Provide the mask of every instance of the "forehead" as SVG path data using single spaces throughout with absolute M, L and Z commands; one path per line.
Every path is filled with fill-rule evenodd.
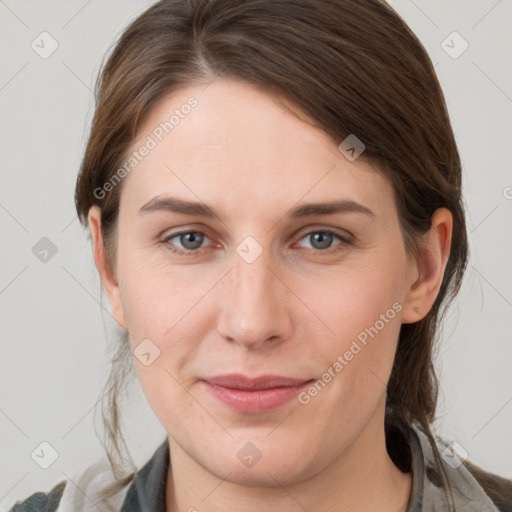
M 136 151 L 145 144 L 152 147 L 127 176 L 125 186 L 127 194 L 136 195 L 139 203 L 159 194 L 181 192 L 190 198 L 191 194 L 225 202 L 227 196 L 249 201 L 259 200 L 261 205 L 278 202 L 285 206 L 307 195 L 307 200 L 334 199 L 346 196 L 364 203 L 382 203 L 383 208 L 391 199 L 391 188 L 379 171 L 361 158 L 351 161 L 344 157 L 336 145 L 326 133 L 307 122 L 300 112 L 290 110 L 291 106 L 263 91 L 241 82 L 219 80 L 210 84 L 184 87 L 164 97 L 155 104 L 145 119 L 129 152 Z
M 291 163 L 305 156 L 309 157 L 313 154 L 324 161 L 332 161 L 336 148 L 325 133 L 298 119 L 290 111 L 291 106 L 280 99 L 243 82 L 220 80 L 208 85 L 191 86 L 182 88 L 163 98 L 153 107 L 139 130 L 139 141 L 147 135 L 166 128 L 168 133 L 162 133 L 161 149 L 179 147 L 183 155 L 195 155 L 199 158 L 214 154 L 218 158 L 223 154 L 227 159 L 250 162 L 259 161 L 263 167 L 270 163 L 268 160 L 283 157 Z M 196 105 L 192 108 L 186 108 L 193 98 Z M 172 118 L 172 130 L 168 124 Z M 181 111 L 189 112 L 184 115 Z

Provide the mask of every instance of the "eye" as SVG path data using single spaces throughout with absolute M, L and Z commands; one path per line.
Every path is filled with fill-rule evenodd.
M 204 233 L 199 231 L 181 231 L 183 232 L 174 233 L 164 238 L 161 243 L 165 245 L 167 249 L 176 254 L 190 256 L 200 253 L 200 249 L 206 248 L 202 245 L 210 238 Z M 323 229 L 319 229 L 308 233 L 299 240 L 310 240 L 311 247 L 305 247 L 305 249 L 318 253 L 328 254 L 338 252 L 345 249 L 346 245 L 351 244 L 349 237 L 345 237 L 331 230 Z M 341 242 L 332 247 L 332 244 L 336 239 Z
M 351 243 L 348 237 L 344 237 L 333 231 L 321 229 L 321 230 L 311 231 L 300 239 L 302 240 L 310 240 L 311 249 L 316 252 L 323 252 L 328 253 L 337 252 L 344 249 L 345 245 Z M 333 249 L 332 244 L 335 239 L 339 240 L 341 243 L 337 244 Z
M 183 232 L 175 233 L 168 236 L 161 242 L 166 244 L 171 251 L 178 254 L 183 254 L 190 255 L 194 252 L 199 252 L 198 249 L 200 249 L 204 241 L 209 238 L 204 233 L 197 231 L 185 231 Z M 177 243 L 181 244 L 181 247 L 177 246 Z M 177 242 L 173 242 L 174 239 L 177 239 Z

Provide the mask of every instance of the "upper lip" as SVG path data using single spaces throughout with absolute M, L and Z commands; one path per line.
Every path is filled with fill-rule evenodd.
M 227 388 L 243 390 L 261 390 L 280 387 L 288 387 L 300 385 L 310 381 L 312 379 L 304 379 L 292 378 L 275 375 L 264 375 L 256 377 L 249 377 L 242 374 L 227 374 L 229 375 L 224 375 L 206 378 L 204 380 L 210 383 Z

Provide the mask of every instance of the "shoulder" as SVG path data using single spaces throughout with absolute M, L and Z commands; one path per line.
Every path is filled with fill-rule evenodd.
M 53 487 L 48 493 L 40 492 L 36 492 L 23 501 L 17 501 L 9 512 L 35 512 L 40 511 L 49 512 L 53 512 L 57 511 L 67 484 L 67 481 L 62 481 Z
M 450 487 L 453 492 L 454 506 L 464 507 L 473 506 L 480 510 L 500 512 L 512 512 L 512 481 L 484 470 L 464 458 L 459 457 L 455 450 L 457 443 L 448 441 L 439 436 L 434 435 L 437 449 L 441 463 L 448 479 Z M 437 510 L 435 505 L 441 502 L 448 505 L 452 499 L 448 499 L 441 487 L 441 480 L 430 444 L 422 430 L 416 428 L 415 430 L 421 443 L 425 466 L 424 479 L 425 490 L 424 501 L 428 502 L 432 501 L 432 510 Z M 467 510 L 474 510 L 471 507 Z
M 113 475 L 110 465 L 104 460 L 100 460 L 84 470 L 57 484 L 48 492 L 37 492 L 31 495 L 23 501 L 17 501 L 8 512 L 98 512 L 98 504 L 103 512 L 117 511 L 129 486 L 120 487 L 117 493 L 104 498 L 101 491 L 108 486 L 119 482 Z
M 480 467 L 467 460 L 462 462 L 465 467 L 486 493 L 501 512 L 512 512 L 512 480 L 504 478 L 498 475 L 486 471 Z

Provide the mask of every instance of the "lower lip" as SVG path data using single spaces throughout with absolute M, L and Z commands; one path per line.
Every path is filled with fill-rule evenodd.
M 223 387 L 206 381 L 202 381 L 210 392 L 218 399 L 233 409 L 239 412 L 252 413 L 261 413 L 274 410 L 295 397 L 305 388 L 311 384 L 311 380 L 300 385 L 272 388 L 261 390 L 240 390 Z

